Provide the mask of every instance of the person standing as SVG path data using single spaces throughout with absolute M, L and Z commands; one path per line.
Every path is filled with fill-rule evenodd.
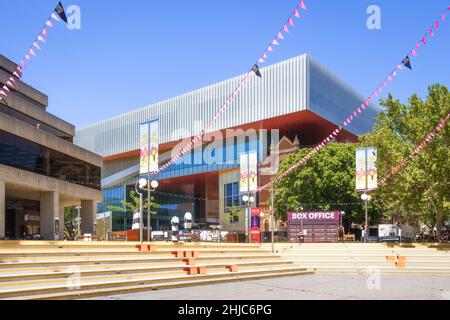
M 344 242 L 344 238 L 345 232 L 344 226 L 342 224 L 339 226 L 338 233 L 338 241 L 343 242 Z
M 362 225 L 361 228 L 361 242 L 365 243 L 366 241 L 366 234 L 367 230 L 366 229 L 366 225 Z

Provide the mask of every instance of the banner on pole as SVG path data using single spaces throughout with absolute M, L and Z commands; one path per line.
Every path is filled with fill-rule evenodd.
M 258 158 L 257 153 L 258 152 L 254 151 L 248 154 L 249 160 L 249 191 L 252 192 L 256 192 L 258 189 Z
M 140 174 L 148 174 L 149 170 L 149 161 L 150 159 L 149 154 L 150 156 L 149 149 L 149 123 L 145 123 L 140 125 Z
M 159 120 L 155 120 L 151 122 L 150 121 L 149 128 L 149 148 L 150 152 L 149 157 L 149 170 L 150 172 L 154 172 L 158 170 L 159 166 Z
M 377 149 L 370 147 L 371 148 L 358 149 L 356 152 L 356 190 L 361 191 L 376 189 L 378 185 L 377 166 Z
M 247 153 L 244 153 L 240 155 L 240 184 L 239 182 L 240 189 L 240 193 L 248 193 L 249 191 L 249 158 Z

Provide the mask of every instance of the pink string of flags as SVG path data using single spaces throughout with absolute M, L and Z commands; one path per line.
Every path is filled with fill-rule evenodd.
M 11 93 L 11 92 L 15 87 L 16 83 L 16 79 L 21 79 L 25 70 L 43 48 L 47 42 L 46 37 L 47 39 L 49 35 L 47 29 L 54 28 L 55 24 L 60 22 L 62 20 L 67 23 L 67 17 L 65 13 L 64 8 L 61 2 L 59 2 L 55 9 L 52 12 L 50 16 L 46 21 L 38 35 L 33 42 L 20 62 L 13 74 L 0 89 L 0 98 L 8 97 Z
M 305 0 L 301 0 L 296 6 L 293 12 L 286 21 L 273 38 L 251 70 L 247 72 L 239 82 L 233 92 L 226 100 L 197 136 L 193 137 L 188 145 L 187 145 L 179 152 L 155 171 L 151 172 L 152 176 L 158 174 L 166 170 L 191 151 L 195 144 L 201 141 L 204 135 L 207 131 L 212 130 L 215 123 L 228 109 L 231 106 L 247 83 L 250 78 L 251 73 L 255 73 L 257 77 L 262 77 L 259 67 L 259 64 L 266 63 L 271 54 L 275 51 L 275 47 L 280 46 L 282 40 L 285 40 L 288 33 L 290 32 L 291 28 L 295 26 L 295 19 L 300 19 L 300 12 L 308 10 L 304 1 Z
M 441 120 L 437 127 L 431 132 L 427 136 L 414 150 L 409 156 L 405 158 L 386 176 L 378 182 L 378 187 L 382 186 L 392 178 L 400 172 L 406 168 L 407 164 L 432 142 L 440 133 L 443 130 L 450 119 L 450 113 L 442 120 Z M 368 191 L 373 191 L 372 189 Z
M 351 113 L 347 119 L 335 130 L 298 162 L 282 173 L 272 179 L 272 181 L 258 189 L 257 193 L 270 188 L 291 174 L 293 171 L 307 163 L 311 157 L 312 157 L 324 148 L 328 144 L 336 139 L 346 126 L 347 127 L 365 111 L 370 106 L 371 102 L 382 95 L 399 74 L 402 71 L 406 69 L 404 68 L 413 69 L 409 55 L 410 52 L 413 56 L 418 56 L 418 50 L 423 49 L 430 39 L 434 37 L 435 33 L 439 28 L 442 22 L 444 22 L 447 14 L 450 10 L 450 6 L 449 5 L 439 17 L 416 44 L 414 48 L 410 50 L 408 54 L 388 75 L 375 89 L 365 101 Z

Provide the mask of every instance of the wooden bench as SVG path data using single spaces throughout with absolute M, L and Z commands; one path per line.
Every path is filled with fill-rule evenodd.
M 190 240 L 194 242 L 200 242 L 199 236 L 196 234 L 183 234 L 178 236 L 178 239 L 183 238 L 186 240 Z
M 93 236 L 77 236 L 77 241 L 97 241 L 98 239 L 99 238 L 95 235 L 91 235 Z
M 111 235 L 111 240 L 114 241 L 127 241 L 127 232 L 112 232 Z
M 345 234 L 344 237 L 344 241 L 351 241 L 355 242 L 356 240 L 356 236 L 353 234 Z

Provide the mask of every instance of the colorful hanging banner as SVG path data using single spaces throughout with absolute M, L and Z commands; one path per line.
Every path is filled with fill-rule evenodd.
M 249 162 L 249 191 L 252 192 L 256 192 L 258 188 L 258 158 L 257 153 L 258 152 L 254 151 L 248 154 Z
M 370 147 L 372 148 L 365 148 L 356 150 L 356 190 L 360 191 L 372 189 L 377 187 L 377 149 Z
M 151 122 L 150 121 L 149 130 L 149 140 L 150 138 L 149 145 L 150 150 L 149 161 L 149 171 L 152 172 L 158 170 L 159 164 L 159 120 L 155 120 Z
M 148 174 L 149 170 L 150 156 L 149 137 L 150 123 L 146 122 L 148 123 L 141 124 L 140 127 L 140 173 L 141 175 L 146 174 Z
M 249 160 L 248 153 L 242 153 L 240 156 L 240 180 L 239 187 L 240 193 L 248 193 L 249 191 Z
M 292 173 L 293 171 L 307 163 L 307 161 L 322 149 L 329 143 L 335 140 L 338 135 L 343 131 L 344 127 L 348 126 L 368 108 L 374 99 L 378 98 L 381 93 L 383 93 L 390 83 L 394 81 L 399 74 L 399 72 L 405 70 L 403 63 L 400 63 L 391 71 L 384 81 L 381 82 L 367 99 L 358 107 L 355 110 L 342 124 L 319 144 L 308 153 L 304 158 L 294 165 L 289 168 L 285 171 L 274 178 L 272 181 L 258 189 L 258 192 L 271 188 L 275 184 L 276 184 Z M 419 40 L 411 51 L 412 55 L 416 56 L 419 49 L 424 48 L 422 47 Z M 432 36 L 430 35 L 429 28 L 421 40 L 424 45 L 427 44 L 427 38 Z M 440 19 L 444 22 L 447 12 L 450 11 L 450 6 L 445 9 L 445 11 L 441 14 Z M 434 23 L 432 27 L 436 32 L 439 26 L 439 20 L 437 20 L 438 23 Z M 407 60 L 409 66 L 411 64 L 410 59 Z M 406 63 L 405 59 L 402 60 Z

